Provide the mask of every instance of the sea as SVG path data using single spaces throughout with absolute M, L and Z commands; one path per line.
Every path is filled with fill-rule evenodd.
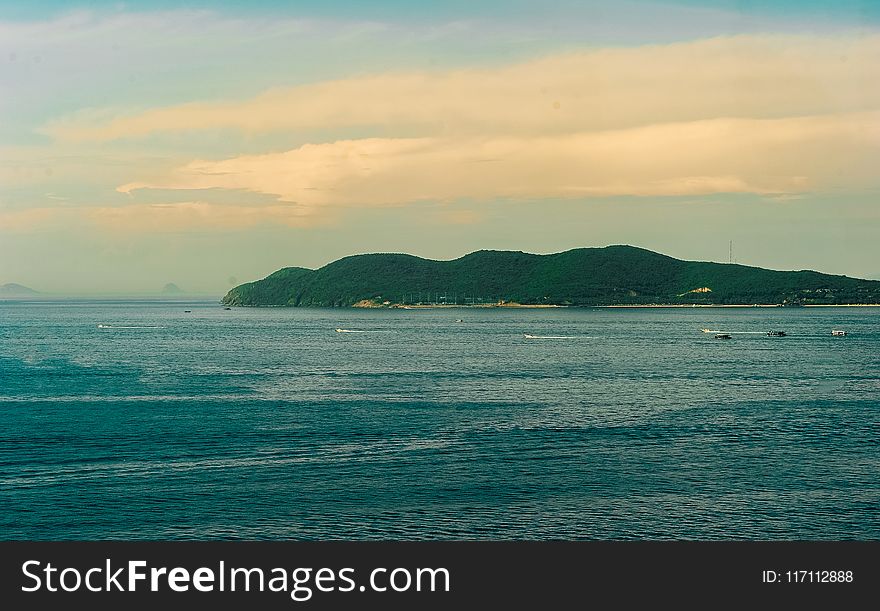
M 363 309 L 223 308 L 216 301 L 10 301 L 0 303 L 0 538 L 36 540 L 84 539 L 529 540 L 880 540 L 880 308 L 499 308 Z

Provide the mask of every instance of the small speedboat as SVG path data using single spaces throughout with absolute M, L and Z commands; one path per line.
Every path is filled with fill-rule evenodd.
M 832 330 L 831 334 L 834 336 L 842 337 L 847 335 L 847 332 L 843 330 Z
M 727 340 L 732 339 L 732 335 L 723 333 L 719 333 L 714 335 L 715 340 L 716 339 L 725 339 Z
M 769 331 L 768 330 L 767 335 L 773 337 L 785 337 L 786 333 L 783 331 Z

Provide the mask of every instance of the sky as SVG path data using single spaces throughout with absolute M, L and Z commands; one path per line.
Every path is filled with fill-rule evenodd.
M 85 2 L 54 0 L 27 3 L 0 1 L 0 283 L 15 282 L 54 295 L 147 295 L 172 282 L 189 292 L 214 296 L 285 266 L 318 267 L 345 255 L 369 252 L 401 252 L 447 260 L 481 248 L 547 253 L 581 247 L 632 244 L 684 259 L 728 262 L 731 241 L 736 262 L 778 269 L 804 269 L 880 279 L 880 7 L 875 0 L 725 1 L 567 0 L 418 3 L 409 1 Z

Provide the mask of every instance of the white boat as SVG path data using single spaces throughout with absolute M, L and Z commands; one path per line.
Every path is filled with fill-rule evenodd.
M 833 335 L 831 336 L 846 336 L 848 332 L 841 330 L 832 330 L 831 334 Z

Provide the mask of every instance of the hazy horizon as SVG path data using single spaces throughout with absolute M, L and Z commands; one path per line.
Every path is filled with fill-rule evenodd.
M 0 6 L 0 282 L 21 284 L 48 295 L 155 295 L 172 282 L 190 295 L 213 296 L 287 266 L 318 267 L 344 256 L 369 252 L 400 252 L 446 261 L 480 249 L 547 253 L 625 243 L 686 260 L 727 262 L 730 240 L 737 264 L 784 270 L 810 270 L 880 280 L 880 173 L 880 5 L 865 0 L 744 3 L 732 0 L 506 2 L 414 4 L 388 0 L 367 4 L 343 0 L 323 2 L 129 2 L 53 0 Z

